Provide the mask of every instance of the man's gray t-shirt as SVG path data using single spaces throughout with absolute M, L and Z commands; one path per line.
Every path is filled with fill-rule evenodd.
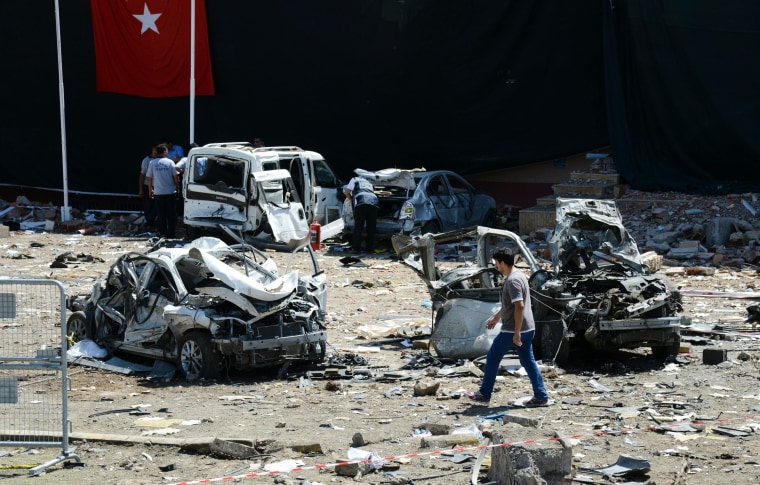
M 502 324 L 501 331 L 514 333 L 515 329 L 515 302 L 520 301 L 524 301 L 523 320 L 520 332 L 522 333 L 536 329 L 533 316 L 528 278 L 520 271 L 513 271 L 505 280 L 501 296 L 502 308 Z
M 153 159 L 150 164 L 147 171 L 146 176 L 151 177 L 154 190 L 154 195 L 168 195 L 176 193 L 176 186 L 174 176 L 177 175 L 176 164 L 170 159 L 165 157 Z

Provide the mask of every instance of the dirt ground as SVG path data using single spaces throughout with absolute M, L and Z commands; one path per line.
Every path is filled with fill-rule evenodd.
M 192 384 L 177 376 L 169 382 L 147 380 L 144 374 L 126 375 L 72 364 L 68 409 L 72 426 L 71 445 L 85 466 L 53 465 L 42 475 L 31 479 L 23 467 L 44 462 L 60 454 L 60 448 L 2 448 L 0 479 L 8 483 L 155 484 L 236 481 L 243 483 L 364 483 L 469 484 L 484 438 L 473 441 L 450 434 L 475 428 L 498 431 L 512 447 L 561 448 L 560 435 L 571 448 L 574 483 L 741 484 L 760 483 L 760 444 L 757 433 L 760 422 L 760 330 L 744 323 L 746 307 L 756 299 L 757 267 L 718 269 L 713 275 L 669 273 L 682 290 L 710 290 L 712 294 L 685 297 L 686 310 L 693 316 L 693 326 L 682 330 L 684 351 L 673 362 L 655 362 L 648 349 L 595 355 L 577 355 L 567 368 L 542 367 L 553 406 L 517 410 L 507 403 L 530 392 L 528 378 L 510 374 L 500 375 L 490 407 L 474 406 L 462 396 L 463 390 L 475 390 L 481 380 L 465 362 L 442 362 L 432 358 L 425 349 L 409 346 L 424 341 L 424 335 L 361 337 L 362 331 L 382 318 L 414 316 L 416 321 L 430 319 L 425 286 L 412 270 L 393 260 L 392 253 L 361 257 L 368 267 L 345 267 L 339 261 L 343 253 L 320 251 L 319 262 L 329 277 L 329 358 L 337 371 L 306 373 L 306 369 L 289 369 L 286 378 L 278 378 L 277 371 L 253 374 L 231 373 L 215 381 Z M 91 284 L 124 250 L 146 251 L 148 235 L 125 237 L 52 233 L 16 232 L 0 241 L 0 276 L 55 279 L 64 284 L 68 296 L 87 293 Z M 626 456 L 646 461 L 648 470 L 610 478 L 596 472 Z M 385 462 L 381 469 L 353 468 L 337 464 L 348 460 L 352 445 Z M 68 251 L 96 257 L 61 268 L 49 268 L 56 256 Z M 703 364 L 704 350 L 727 350 L 727 360 L 716 365 Z M 499 413 L 526 418 L 528 426 L 502 421 Z M 483 484 L 493 448 L 487 448 L 480 478 Z M 301 468 L 277 477 L 266 465 L 278 470 L 295 465 Z M 227 441 L 209 447 L 214 438 Z M 129 414 L 139 408 L 147 414 Z

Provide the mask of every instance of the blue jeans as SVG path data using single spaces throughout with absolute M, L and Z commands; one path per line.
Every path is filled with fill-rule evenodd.
M 500 332 L 495 338 L 488 352 L 483 380 L 479 392 L 487 399 L 491 398 L 496 378 L 502 358 L 511 350 L 515 348 L 522 366 L 526 371 L 533 388 L 533 397 L 546 401 L 548 397 L 540 371 L 534 357 L 532 349 L 532 341 L 535 335 L 535 330 L 520 333 L 522 346 L 518 347 L 513 342 L 514 332 Z

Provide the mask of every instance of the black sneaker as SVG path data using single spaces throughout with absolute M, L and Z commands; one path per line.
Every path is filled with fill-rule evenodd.
M 548 404 L 548 399 L 543 400 L 535 397 L 534 397 L 529 400 L 524 402 L 522 406 L 529 407 L 536 407 L 547 406 Z

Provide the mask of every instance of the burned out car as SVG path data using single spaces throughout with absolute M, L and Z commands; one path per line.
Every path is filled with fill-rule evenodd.
M 582 347 L 598 350 L 650 347 L 655 357 L 662 359 L 679 351 L 681 325 L 689 321 L 683 313 L 680 291 L 663 275 L 653 273 L 642 262 L 636 243 L 625 228 L 614 201 L 558 198 L 557 203 L 557 225 L 550 241 L 552 266 L 545 270 L 519 236 L 513 232 L 480 227 L 448 234 L 428 235 L 418 239 L 400 235 L 393 237 L 394 247 L 404 262 L 415 268 L 425 280 L 434 301 L 433 309 L 437 312 L 431 343 L 437 350 L 456 354 L 460 348 L 485 328 L 485 320 L 498 311 L 501 276 L 490 263 L 493 250 L 498 247 L 510 247 L 520 254 L 519 266 L 529 275 L 536 327 L 535 352 L 541 359 L 567 362 L 571 348 Z M 473 236 L 477 241 L 477 255 L 472 264 L 443 271 L 435 261 L 435 246 L 441 242 L 458 240 Z M 487 351 L 489 343 L 484 341 L 481 346 Z
M 301 278 L 296 270 L 280 275 L 276 262 L 251 246 L 243 245 L 230 246 L 216 238 L 202 237 L 180 248 L 159 247 L 146 253 L 130 252 L 123 255 L 111 266 L 110 271 L 96 280 L 89 295 L 70 298 L 68 306 L 72 312 L 67 321 L 67 332 L 76 341 L 91 339 L 112 352 L 122 352 L 176 363 L 187 379 L 214 378 L 223 368 L 252 369 L 296 363 L 321 362 L 325 354 L 327 333 L 324 325 L 326 298 L 326 282 L 308 245 L 304 247 L 313 264 L 313 271 Z

